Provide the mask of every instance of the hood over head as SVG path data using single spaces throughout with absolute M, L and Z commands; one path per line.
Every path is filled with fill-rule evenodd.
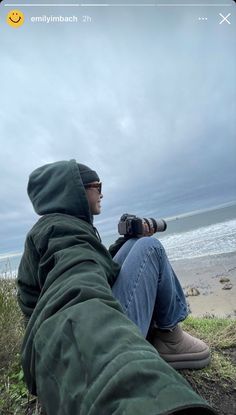
M 79 164 L 74 160 L 68 161 L 60 161 L 44 165 L 38 168 L 31 173 L 29 179 L 27 191 L 36 213 L 40 215 L 55 213 L 62 213 L 72 215 L 78 217 L 91 223 L 93 222 L 93 218 L 90 212 L 86 194 L 80 172 L 80 166 L 83 166 L 83 172 L 85 169 L 89 174 L 93 173 L 99 179 L 95 171 L 94 172 L 86 166 Z

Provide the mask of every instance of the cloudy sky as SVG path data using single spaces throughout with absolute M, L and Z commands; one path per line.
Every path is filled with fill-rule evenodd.
M 0 93 L 0 167 L 1 189 L 0 218 L 1 239 L 0 254 L 22 251 L 25 235 L 37 218 L 28 199 L 26 191 L 28 176 L 33 169 L 45 163 L 73 158 L 96 169 L 104 184 L 103 212 L 95 221 L 103 237 L 115 230 L 119 216 L 126 211 L 136 214 L 166 217 L 218 205 L 236 200 L 235 180 L 236 146 L 236 11 L 235 2 L 228 0 L 219 1 L 226 6 L 192 7 L 188 6 L 158 7 L 101 7 L 56 7 L 56 2 L 49 1 L 55 6 L 25 7 L 27 2 L 21 0 L 22 6 L 13 6 L 16 1 L 0 2 L 0 40 L 1 62 Z M 19 9 L 25 13 L 25 24 L 18 28 L 9 27 L 5 21 L 7 13 L 13 8 Z M 32 23 L 31 17 L 77 16 L 77 23 Z M 223 21 L 219 13 L 229 17 L 231 24 Z M 198 17 L 207 17 L 207 21 L 200 21 Z M 114 5 L 118 1 L 108 2 Z

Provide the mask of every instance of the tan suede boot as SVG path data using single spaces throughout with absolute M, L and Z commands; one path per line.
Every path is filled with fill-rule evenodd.
M 182 330 L 181 326 L 177 325 L 172 331 L 162 331 L 158 329 L 154 329 L 152 335 L 151 342 L 158 352 L 161 357 L 173 367 L 176 369 L 198 369 L 202 368 L 206 366 L 210 363 L 210 351 L 208 346 L 202 341 L 190 335 Z

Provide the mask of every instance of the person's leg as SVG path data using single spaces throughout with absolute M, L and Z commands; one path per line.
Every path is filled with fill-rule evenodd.
M 138 240 L 138 238 L 130 238 L 132 239 L 128 239 L 122 246 L 116 254 L 113 259 L 116 262 L 121 266 L 122 266 L 127 256 L 134 245 Z
M 114 296 L 120 301 L 125 313 L 141 330 L 144 336 L 146 337 L 153 317 L 158 327 L 162 329 L 173 328 L 180 321 L 186 318 L 187 314 L 187 307 L 184 294 L 180 284 L 169 262 L 164 249 L 160 242 L 155 237 L 144 237 L 139 239 L 131 239 L 126 242 L 118 252 L 114 258 L 114 260 L 122 265 L 121 270 L 112 288 Z
M 180 284 L 169 262 L 164 249 L 160 242 L 156 238 L 150 237 L 130 240 L 123 245 L 114 258 L 121 266 L 121 270 L 112 288 L 113 294 L 120 302 L 126 315 L 139 327 L 146 338 L 153 317 L 156 327 L 149 338 L 149 339 L 161 356 L 165 360 L 172 366 L 179 369 L 190 368 L 201 368 L 206 366 L 210 361 L 210 352 L 208 346 L 203 342 L 184 332 L 177 323 L 185 319 L 188 313 L 184 294 Z

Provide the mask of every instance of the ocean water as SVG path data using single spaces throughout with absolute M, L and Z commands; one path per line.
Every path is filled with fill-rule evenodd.
M 7 278 L 12 277 L 12 278 L 16 277 L 17 271 L 20 261 L 22 254 L 20 253 L 10 253 L 8 254 L 0 255 L 0 277 L 4 277 Z
M 178 233 L 161 237 L 158 238 L 163 244 L 170 260 L 175 260 L 220 254 L 232 252 L 236 251 L 236 219 L 223 222 L 202 227 L 182 233 Z
M 202 211 L 194 212 L 169 218 L 166 218 L 167 224 L 167 231 L 155 235 L 163 244 L 170 260 L 176 260 L 227 253 L 236 252 L 236 202 L 228 205 Z M 0 276 L 11 277 L 15 277 L 19 263 L 22 255 L 18 253 L 16 254 L 0 255 Z M 118 235 L 114 233 L 114 235 L 109 235 L 109 238 L 102 238 L 104 243 L 107 247 L 114 242 Z
M 236 252 L 236 204 L 234 203 L 229 205 L 203 211 L 193 212 L 185 215 L 181 215 L 174 218 L 167 219 L 167 231 L 161 234 L 155 234 L 163 244 L 170 260 L 175 260 L 220 254 Z

